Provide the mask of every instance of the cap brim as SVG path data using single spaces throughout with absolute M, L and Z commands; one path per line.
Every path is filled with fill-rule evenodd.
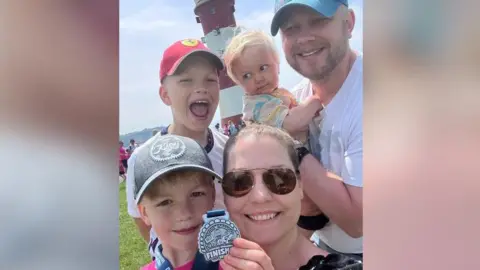
M 217 56 L 217 55 L 210 51 L 206 50 L 194 50 L 181 58 L 177 60 L 170 70 L 169 70 L 167 74 L 168 76 L 173 75 L 181 64 L 189 57 L 195 55 L 199 55 L 203 56 L 209 60 L 210 62 L 214 64 L 215 68 L 219 70 L 223 70 L 224 66 L 223 62 L 220 57 Z
M 158 178 L 163 175 L 170 173 L 179 171 L 188 170 L 203 172 L 208 174 L 216 178 L 221 180 L 223 178 L 215 172 L 214 171 L 202 166 L 194 165 L 185 165 L 181 164 L 183 165 L 178 165 L 166 168 L 167 169 L 161 170 L 159 171 L 149 177 L 143 184 L 140 189 L 137 193 L 135 197 L 136 204 L 138 204 L 143 196 L 147 188 Z
M 292 0 L 286 4 L 281 7 L 274 15 L 271 26 L 271 32 L 272 36 L 276 36 L 278 32 L 280 27 L 285 20 L 286 15 L 288 15 L 287 11 L 292 7 L 297 6 L 301 6 L 312 9 L 314 11 L 323 16 L 330 18 L 334 16 L 339 6 L 343 4 L 338 1 L 329 1 L 307 0 Z

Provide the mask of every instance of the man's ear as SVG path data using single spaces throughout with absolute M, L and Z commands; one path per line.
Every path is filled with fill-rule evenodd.
M 349 39 L 352 38 L 352 33 L 354 29 L 355 23 L 355 14 L 353 10 L 349 8 L 346 20 L 347 28 L 349 35 Z
M 151 223 L 145 206 L 141 204 L 140 204 L 137 206 L 140 214 L 140 217 L 147 226 L 151 226 L 152 225 Z
M 164 85 L 161 85 L 159 89 L 159 93 L 160 97 L 165 104 L 169 106 L 171 105 L 171 100 L 166 89 Z

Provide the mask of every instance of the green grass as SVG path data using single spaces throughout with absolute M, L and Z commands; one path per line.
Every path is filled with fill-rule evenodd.
M 151 258 L 148 251 L 146 242 L 141 237 L 132 218 L 128 215 L 125 188 L 125 181 L 120 184 L 119 193 L 119 220 L 120 228 L 119 232 L 120 252 L 120 270 L 137 270 L 144 265 L 151 261 Z

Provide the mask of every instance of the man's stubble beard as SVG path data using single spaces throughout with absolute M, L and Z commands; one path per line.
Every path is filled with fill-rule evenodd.
M 329 49 L 327 53 L 328 53 L 324 66 L 316 66 L 316 69 L 307 71 L 305 72 L 301 70 L 295 55 L 291 61 L 287 61 L 293 69 L 306 78 L 313 81 L 327 81 L 330 77 L 332 73 L 346 55 L 349 47 L 348 27 L 345 21 L 342 28 L 343 35 L 342 42 L 336 46 Z

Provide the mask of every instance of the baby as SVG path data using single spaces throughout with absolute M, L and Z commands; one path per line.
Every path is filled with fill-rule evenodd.
M 296 99 L 288 90 L 279 87 L 279 57 L 272 38 L 268 35 L 261 31 L 246 31 L 235 36 L 228 45 L 224 53 L 225 67 L 230 78 L 244 89 L 245 93 L 243 101 L 243 120 L 247 123 L 255 122 L 285 129 L 296 140 L 301 142 L 306 148 L 310 149 L 308 142 L 308 126 L 316 115 L 324 108 L 318 97 L 312 96 L 301 104 L 297 103 Z M 304 195 L 301 217 L 298 224 L 301 228 L 305 229 L 304 234 L 310 237 L 314 231 L 322 228 L 329 220 L 308 197 Z
M 313 96 L 299 105 L 294 96 L 287 90 L 279 87 L 279 57 L 274 45 L 273 39 L 262 31 L 246 31 L 235 36 L 227 47 L 224 54 L 224 59 L 227 72 L 231 79 L 243 88 L 245 92 L 243 103 L 243 119 L 246 123 L 253 122 L 269 125 L 284 129 L 292 135 L 296 140 L 302 142 L 309 150 L 308 143 L 308 125 L 316 114 L 323 108 L 319 99 Z

